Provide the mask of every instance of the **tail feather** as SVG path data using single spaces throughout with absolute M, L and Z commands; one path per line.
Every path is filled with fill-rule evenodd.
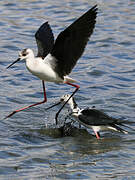
M 135 131 L 135 129 L 127 125 L 123 124 L 120 125 L 124 127 L 125 127 L 134 131 Z
M 73 79 L 68 76 L 64 76 L 64 82 L 73 83 L 77 82 L 77 81 Z
M 135 131 L 135 129 L 127 125 L 134 125 L 135 123 L 135 122 L 127 120 L 120 120 L 115 123 L 115 124 L 119 126 L 119 125 L 125 127 L 134 131 Z
M 128 131 L 125 130 L 118 126 L 113 124 L 112 127 L 114 127 L 116 130 L 125 134 L 128 134 Z

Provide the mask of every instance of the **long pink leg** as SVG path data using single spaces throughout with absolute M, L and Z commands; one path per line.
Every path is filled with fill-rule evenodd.
M 94 131 L 95 134 L 97 139 L 100 139 L 100 135 L 99 132 Z
M 40 102 L 30 105 L 20 109 L 14 111 L 7 116 L 6 115 L 5 119 L 10 117 L 16 113 L 22 111 L 31 107 L 45 103 L 47 100 L 45 88 L 45 84 L 43 80 L 42 79 L 43 90 L 44 96 L 44 100 Z
M 58 123 L 58 119 L 57 121 L 58 117 L 59 114 L 63 108 L 67 103 L 70 99 L 70 98 L 74 96 L 74 95 L 78 90 L 80 87 L 79 85 L 71 84 L 73 83 L 66 82 L 66 84 L 70 85 L 76 88 L 74 92 L 73 90 L 73 92 L 69 98 L 63 105 L 56 114 L 55 118 L 56 124 L 57 126 Z

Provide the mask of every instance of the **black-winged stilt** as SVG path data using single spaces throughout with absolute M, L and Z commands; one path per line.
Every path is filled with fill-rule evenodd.
M 74 92 L 72 93 L 71 97 L 73 96 L 80 87 L 78 85 L 74 84 L 75 80 L 67 76 L 72 70 L 76 63 L 83 53 L 86 45 L 94 29 L 96 21 L 97 9 L 97 5 L 93 7 L 84 14 L 58 35 L 58 36 L 55 42 L 54 41 L 54 37 L 51 29 L 48 23 L 49 22 L 44 23 L 38 30 L 35 35 L 36 41 L 37 41 L 38 51 L 37 57 L 34 57 L 34 52 L 30 49 L 25 49 L 21 52 L 19 54 L 19 58 L 7 67 L 8 68 L 10 67 L 17 62 L 21 60 L 25 60 L 27 69 L 34 75 L 38 77 L 38 78 L 42 80 L 43 87 L 44 99 L 43 101 L 36 103 L 20 109 L 16 110 L 9 114 L 6 118 L 10 117 L 14 114 L 25 109 L 41 104 L 46 102 L 47 100 L 45 89 L 45 85 L 44 81 L 59 83 L 64 83 L 72 86 L 76 88 Z M 62 108 L 61 108 L 58 113 L 60 112 Z
M 135 122 L 130 121 L 126 120 L 117 119 L 109 116 L 101 111 L 94 108 L 90 108 L 80 109 L 76 103 L 74 98 L 72 96 L 70 99 L 69 98 L 70 96 L 68 93 L 67 95 L 63 95 L 60 99 L 60 102 L 57 103 L 48 108 L 47 109 L 47 110 L 59 104 L 62 104 L 66 102 L 70 105 L 69 106 L 71 110 L 71 112 L 70 114 L 82 125 L 88 128 L 92 128 L 95 134 L 97 139 L 101 138 L 100 137 L 100 135 L 99 131 L 106 131 L 110 130 L 120 132 L 127 134 L 128 132 L 120 127 L 120 126 L 124 126 L 130 128 L 125 124 L 135 124 Z M 67 102 L 68 99 L 69 99 L 69 101 Z

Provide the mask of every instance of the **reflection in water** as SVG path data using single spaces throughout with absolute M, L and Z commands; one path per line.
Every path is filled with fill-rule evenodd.
M 49 127 L 36 130 L 31 130 L 32 132 L 36 132 L 35 131 L 41 135 L 42 136 L 49 136 L 54 138 L 71 137 L 75 137 L 72 139 L 70 138 L 73 149 L 73 153 L 77 153 L 86 154 L 98 154 L 107 152 L 115 150 L 119 150 L 121 145 L 122 140 L 120 136 L 109 134 L 106 133 L 103 138 L 100 139 L 102 140 L 97 140 L 95 136 L 90 134 L 86 129 L 80 129 L 70 123 L 65 123 L 64 125 L 58 128 L 52 127 L 51 129 L 51 126 Z

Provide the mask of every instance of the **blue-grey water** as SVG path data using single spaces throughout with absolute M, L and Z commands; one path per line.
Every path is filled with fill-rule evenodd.
M 135 24 L 135 0 L 119 0 L 115 1 L 101 0 L 75 0 L 77 1 L 65 0 L 61 1 L 57 0 L 42 0 L 38 1 L 34 0 L 6 0 L 0 2 L 0 179 L 14 180 L 39 179 L 99 179 L 103 180 L 114 179 L 130 180 L 135 179 L 135 131 L 129 130 L 129 135 L 114 133 L 108 133 L 102 134 L 102 138 L 98 140 L 90 134 L 92 130 L 78 129 L 78 125 L 69 136 L 62 137 L 60 129 L 55 126 L 54 116 L 59 107 L 53 109 L 45 112 L 45 108 L 57 101 L 61 95 L 72 92 L 74 88 L 64 85 L 58 85 L 50 83 L 46 83 L 48 101 L 47 103 L 16 114 L 9 119 L 3 120 L 5 116 L 14 110 L 39 101 L 43 98 L 41 81 L 28 72 L 23 62 L 18 63 L 12 68 L 6 70 L 6 66 L 17 59 L 19 51 L 25 48 L 32 48 L 37 54 L 37 49 L 34 35 L 39 26 L 46 21 L 50 23 L 55 37 L 78 17 L 92 7 L 93 5 L 98 4 L 98 15 L 95 30 L 89 42 L 83 55 L 72 72 L 70 76 L 76 79 L 81 87 L 76 96 L 76 101 L 82 108 L 88 106 L 90 107 L 95 106 L 114 117 L 135 121 Z M 59 117 L 61 123 L 67 113 L 66 107 L 61 113 Z

